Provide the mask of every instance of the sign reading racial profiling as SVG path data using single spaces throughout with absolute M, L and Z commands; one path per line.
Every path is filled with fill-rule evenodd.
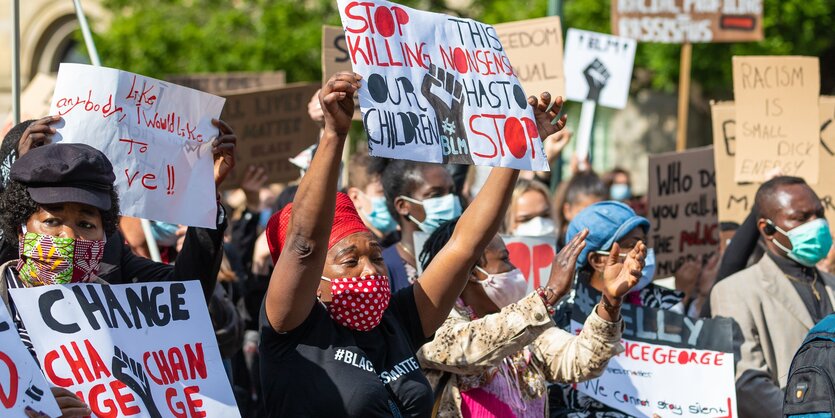
M 701 43 L 758 41 L 763 39 L 763 28 L 762 24 L 763 8 L 763 0 L 668 0 L 664 1 L 644 0 L 613 0 L 611 4 L 612 30 L 614 34 L 635 39 L 642 42 L 679 43 Z
M 549 279 L 553 261 L 556 254 L 556 237 L 530 237 L 503 235 L 501 236 L 507 248 L 510 260 L 513 265 L 520 270 L 525 277 L 528 285 L 528 293 L 533 291 L 538 288 L 546 285 Z
M 230 93 L 251 90 L 260 90 L 281 87 L 285 85 L 285 71 L 275 71 L 273 72 L 242 72 L 220 73 L 194 74 L 178 75 L 167 77 L 167 80 L 176 84 L 213 94 L 222 95 Z
M 158 80 L 114 69 L 78 64 L 61 64 L 49 114 L 63 116 L 63 123 L 56 124 L 55 141 L 85 143 L 103 152 L 113 165 L 122 215 L 198 227 L 216 228 L 217 205 L 215 201 L 212 144 L 219 130 L 210 121 L 219 117 L 224 103 L 223 98 Z
M 567 32 L 565 70 L 567 91 L 566 95 L 567 99 L 581 102 L 586 101 L 593 101 L 603 106 L 619 109 L 623 109 L 626 105 L 630 84 L 637 44 L 636 40 L 571 28 Z
M 531 106 L 494 28 L 472 20 L 415 10 L 382 0 L 359 2 L 339 0 L 338 4 L 348 49 L 354 70 L 363 76 L 359 97 L 371 155 L 382 157 L 430 162 L 487 165 L 533 170 L 549 170 Z
M 549 92 L 553 98 L 560 96 L 565 96 L 565 78 L 563 72 L 563 59 L 561 22 L 559 17 L 554 16 L 542 18 L 498 24 L 494 26 L 495 30 L 504 49 L 513 64 L 514 70 L 528 96 L 532 95 L 539 97 L 542 92 Z
M 785 175 L 802 177 L 810 184 L 818 184 L 819 154 L 818 104 L 820 85 L 818 57 L 771 57 L 733 56 L 733 73 L 734 95 L 737 104 L 736 117 L 739 123 L 737 148 L 738 152 L 735 162 L 735 181 L 740 182 L 760 182 L 771 169 L 780 168 Z
M 611 359 L 602 375 L 598 378 L 574 385 L 577 390 L 603 404 L 599 409 L 604 410 L 610 408 L 633 416 L 651 417 L 655 414 L 665 417 L 736 417 L 736 400 L 732 328 L 733 320 L 728 318 L 710 319 L 695 319 L 669 311 L 624 304 L 621 311 L 624 323 L 622 343 L 626 350 Z M 586 319 L 599 300 L 599 293 L 580 282 L 577 288 L 570 329 L 574 335 L 579 333 Z
M 196 281 L 119 285 L 79 284 L 10 289 L 47 378 L 53 385 L 66 388 L 75 394 L 90 407 L 95 417 L 132 416 L 153 418 L 170 417 L 240 417 L 238 410 L 219 352 L 200 283 Z
M 248 165 L 257 165 L 265 168 L 269 183 L 285 182 L 297 179 L 300 171 L 288 159 L 294 156 L 317 141 L 320 127 L 308 116 L 307 105 L 311 97 L 320 87 L 318 83 L 304 83 L 271 90 L 266 90 L 226 95 L 227 102 L 221 118 L 235 128 L 239 139 L 237 150 L 241 160 L 226 182 L 232 187 L 237 187 Z
M 655 252 L 658 277 L 670 277 L 687 260 L 698 260 L 700 256 L 709 257 L 719 249 L 719 231 L 715 179 L 714 159 L 712 146 L 680 152 L 674 152 L 649 156 L 649 188 L 648 199 L 651 224 L 650 239 Z
M 738 183 L 734 179 L 734 170 L 737 153 L 737 138 L 736 107 L 734 102 L 718 102 L 711 105 L 714 145 L 714 153 L 716 172 L 716 184 L 719 221 L 741 224 L 745 220 L 754 204 L 755 195 L 762 178 L 755 182 Z M 835 97 L 821 96 L 819 100 L 818 139 L 820 160 L 819 167 L 819 183 L 812 186 L 822 201 L 828 219 L 835 219 L 835 183 L 827 180 L 835 177 Z M 835 229 L 835 224 L 830 225 Z
M 61 415 L 60 409 L 51 392 L 50 387 L 43 375 L 40 368 L 21 340 L 16 327 L 9 314 L 4 304 L 0 304 L 0 411 L 6 411 L 1 415 L 6 416 L 24 417 L 26 409 L 53 417 L 57 417 Z

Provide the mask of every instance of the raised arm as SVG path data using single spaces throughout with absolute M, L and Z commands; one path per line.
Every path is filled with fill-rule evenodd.
M 414 286 L 415 299 L 424 333 L 429 338 L 445 320 L 464 287 L 471 269 L 490 241 L 496 234 L 509 204 L 512 191 L 520 171 L 507 168 L 494 168 L 480 192 L 472 203 L 462 215 L 449 241 L 429 265 Z M 527 100 L 534 109 L 540 138 L 546 138 L 565 126 L 565 117 L 556 119 L 564 101 L 558 97 L 552 105 L 550 94 L 544 92 L 539 100 L 532 96 Z
M 307 318 L 316 300 L 315 296 L 325 263 L 329 238 L 334 216 L 339 169 L 344 143 L 348 133 L 354 111 L 353 94 L 359 89 L 361 76 L 350 72 L 341 72 L 332 76 L 320 93 L 319 98 L 324 112 L 325 124 L 324 132 L 315 155 L 307 172 L 300 184 L 293 203 L 293 207 L 284 245 L 270 279 L 265 302 L 266 317 L 277 332 L 285 332 L 295 329 Z

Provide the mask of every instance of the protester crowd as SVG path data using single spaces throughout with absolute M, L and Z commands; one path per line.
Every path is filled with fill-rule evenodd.
M 735 321 L 737 395 L 741 417 L 780 417 L 792 358 L 811 328 L 833 312 L 835 285 L 828 258 L 832 241 L 820 198 L 802 179 L 776 175 L 759 188 L 754 209 L 721 253 L 681 263 L 667 288 L 656 282 L 654 250 L 646 244 L 651 225 L 646 216 L 646 198 L 635 194 L 629 172 L 619 168 L 600 174 L 575 162 L 571 176 L 552 186 L 549 175 L 494 167 L 481 182 L 474 166 L 457 167 L 372 157 L 362 146 L 348 161 L 347 179 L 338 176 L 354 109 L 353 94 L 365 81 L 355 73 L 338 73 L 310 100 L 309 113 L 323 128 L 317 144 L 301 162 L 304 175 L 294 184 L 268 184 L 262 167 L 245 167 L 239 190 L 219 191 L 235 164 L 236 128 L 218 120 L 213 149 L 218 211 L 216 229 L 153 223 L 153 237 L 162 250 L 163 264 L 149 260 L 145 236 L 136 219 L 120 218 L 113 168 L 105 154 L 83 144 L 51 144 L 58 116 L 23 122 L 7 133 L 0 149 L 0 227 L 2 231 L 2 276 L 0 292 L 25 344 L 30 339 L 7 289 L 81 282 L 109 284 L 200 279 L 230 382 L 243 417 L 328 416 L 436 416 L 440 417 L 571 416 L 577 406 L 568 399 L 570 384 L 600 376 L 610 359 L 623 351 L 621 307 L 626 304 L 664 310 L 694 317 L 729 317 Z M 511 262 L 503 236 L 552 237 L 557 243 L 557 254 L 544 284 L 530 293 L 524 275 Z M 569 137 L 564 118 L 553 124 L 563 102 L 545 93 L 529 99 L 551 160 L 558 158 Z M 577 284 L 585 285 L 598 303 L 577 335 L 568 332 Z M 86 403 L 66 389 L 52 388 L 65 417 L 90 415 Z M 39 250 L 54 247 L 73 268 L 57 271 Z M 429 235 L 421 248 L 414 237 L 418 231 Z

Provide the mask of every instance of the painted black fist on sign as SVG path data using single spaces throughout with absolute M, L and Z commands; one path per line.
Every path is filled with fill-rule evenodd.
M 111 367 L 114 377 L 123 383 L 131 390 L 138 395 L 144 404 L 148 414 L 153 418 L 160 418 L 162 417 L 155 404 L 152 394 L 149 381 L 141 363 L 134 360 L 117 347 L 114 346 L 114 356 L 112 360 Z
M 429 71 L 423 78 L 421 92 L 435 111 L 437 124 L 444 156 L 443 163 L 468 164 L 473 164 L 470 152 L 466 129 L 463 120 L 463 112 L 465 103 L 462 83 L 455 79 L 454 74 L 439 68 L 431 63 Z
M 583 73 L 588 84 L 589 88 L 587 99 L 597 102 L 599 98 L 602 89 L 605 87 L 610 75 L 604 64 L 596 58 L 585 69 Z

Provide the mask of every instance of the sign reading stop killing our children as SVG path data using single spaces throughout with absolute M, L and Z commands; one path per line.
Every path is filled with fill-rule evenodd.
M 47 379 L 55 386 L 67 388 L 89 406 L 95 417 L 130 416 L 153 418 L 170 417 L 241 417 L 223 365 L 200 283 L 195 281 L 118 285 L 81 284 L 10 289 Z
M 656 255 L 656 277 L 671 277 L 685 261 L 711 257 L 719 248 L 719 231 L 713 148 L 705 147 L 681 152 L 675 152 L 653 155 L 649 159 L 649 213 L 652 227 L 649 236 Z
M 65 63 L 60 66 L 50 113 L 64 118 L 56 127 L 55 141 L 85 143 L 103 152 L 113 165 L 121 211 L 123 215 L 197 227 L 216 228 L 217 205 L 215 201 L 212 144 L 218 133 L 218 128 L 212 125 L 211 120 L 220 116 L 225 99 L 164 81 L 110 68 Z
M 339 0 L 338 5 L 353 69 L 363 77 L 359 98 L 371 156 L 441 163 L 472 164 L 534 170 L 549 170 L 531 106 L 496 31 L 493 27 L 472 20 L 416 10 L 382 0 L 360 2 Z
M 50 387 L 43 375 L 40 368 L 21 340 L 15 324 L 11 319 L 5 306 L 0 306 L 0 411 L 5 411 L 0 415 L 4 416 L 24 417 L 27 410 L 53 417 L 61 416 L 61 411 L 52 394 Z
M 737 156 L 735 162 L 735 181 L 740 182 L 760 182 L 769 171 L 778 168 L 786 175 L 802 177 L 810 184 L 818 184 L 819 156 L 819 118 L 818 105 L 820 85 L 818 57 L 760 56 L 733 56 L 733 79 L 737 126 Z

